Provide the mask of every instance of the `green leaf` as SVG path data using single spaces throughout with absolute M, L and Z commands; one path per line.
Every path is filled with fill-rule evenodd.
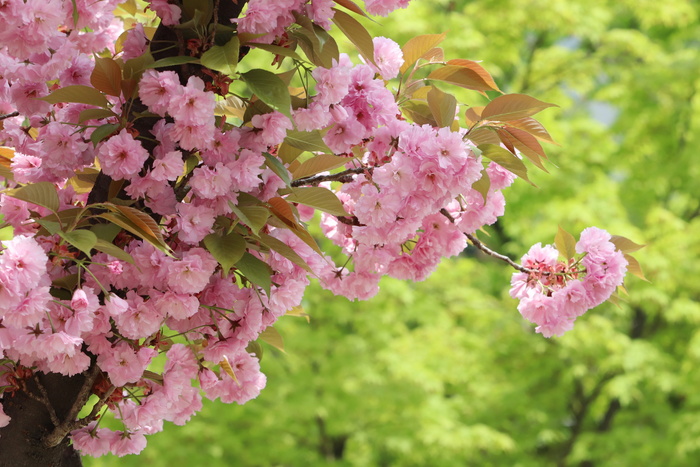
M 555 237 L 555 246 L 561 255 L 567 260 L 574 258 L 576 253 L 575 249 L 576 243 L 574 236 L 559 226 L 558 231 Z
M 440 34 L 422 35 L 411 38 L 402 48 L 404 62 L 400 69 L 401 74 L 405 72 L 419 60 L 424 54 L 432 49 L 445 39 L 446 35 L 444 32 Z
M 109 136 L 117 130 L 121 126 L 118 124 L 109 123 L 100 126 L 95 129 L 92 133 L 90 137 L 91 141 L 95 147 L 103 140 Z
M 270 268 L 268 264 L 247 252 L 245 252 L 243 256 L 235 265 L 236 267 L 244 277 L 252 283 L 262 288 L 266 292 L 269 297 L 270 294 L 272 269 Z
M 238 63 L 239 51 L 240 46 L 238 37 L 235 36 L 223 46 L 215 45 L 202 54 L 200 61 L 202 65 L 210 69 L 218 71 L 231 76 L 235 71 Z
M 54 212 L 58 211 L 60 205 L 55 186 L 49 182 L 39 182 L 27 185 L 22 187 L 6 191 L 7 195 L 15 198 L 47 208 Z
M 346 157 L 341 157 L 329 154 L 321 154 L 305 161 L 298 166 L 294 171 L 292 175 L 295 180 L 305 177 L 318 174 L 318 173 L 331 170 L 342 166 L 351 160 Z
M 264 354 L 262 345 L 259 342 L 255 341 L 251 341 L 246 348 L 246 352 L 254 354 L 256 358 L 260 361 L 262 360 Z
M 254 94 L 261 100 L 272 108 L 291 118 L 291 99 L 287 87 L 281 79 L 273 73 L 266 70 L 258 69 L 254 69 L 240 75 Z
M 449 127 L 454 122 L 457 104 L 455 97 L 450 94 L 445 93 L 436 87 L 432 87 L 427 96 L 428 107 L 429 107 L 433 116 L 439 127 Z
M 103 240 L 106 242 L 111 243 L 121 230 L 121 228 L 111 223 L 100 223 L 92 226 L 91 229 L 95 234 L 98 238 L 98 240 Z
M 66 232 L 57 231 L 58 235 L 79 250 L 85 253 L 89 258 L 91 251 L 94 247 L 97 241 L 96 235 L 91 230 L 81 230 L 83 229 Z
M 279 145 L 277 152 L 277 156 L 286 164 L 291 164 L 295 160 L 304 152 L 303 150 L 296 148 L 285 142 L 284 142 Z
M 282 163 L 279 158 L 275 157 L 268 153 L 262 153 L 266 160 L 266 165 L 276 174 L 283 180 L 288 187 L 291 185 L 291 178 L 288 170 Z
M 490 178 L 485 168 L 481 171 L 481 178 L 472 184 L 472 188 L 481 194 L 483 199 L 485 205 L 487 199 L 490 188 Z
M 292 49 L 287 47 L 283 47 L 271 44 L 260 44 L 256 43 L 251 45 L 255 48 L 267 51 L 274 54 L 292 58 L 296 60 L 303 61 L 303 59 Z
M 345 210 L 342 204 L 335 194 L 326 188 L 320 187 L 301 187 L 297 188 L 292 188 L 292 193 L 285 197 L 287 201 L 301 204 L 312 207 L 327 213 L 338 216 L 346 216 L 350 215 Z
M 101 239 L 97 238 L 94 248 L 95 249 L 102 252 L 107 254 L 119 260 L 121 260 L 131 264 L 135 264 L 133 257 L 128 253 L 121 248 L 111 243 Z
M 280 254 L 289 260 L 301 267 L 309 273 L 313 273 L 313 272 L 305 261 L 290 247 L 285 243 L 280 240 L 265 233 L 260 233 L 260 239 L 261 243 Z
M 14 237 L 14 228 L 11 226 L 5 226 L 7 227 L 0 228 L 0 241 L 5 241 L 12 240 Z
M 91 83 L 94 88 L 108 95 L 119 97 L 121 94 L 121 86 L 122 74 L 121 69 L 117 62 L 110 58 L 105 58 L 97 57 L 95 60 L 95 65 L 90 78 Z
M 61 230 L 61 224 L 58 222 L 51 221 L 44 218 L 42 219 L 37 219 L 36 222 L 40 225 L 51 235 L 55 234 Z
M 622 236 L 613 235 L 611 241 L 616 247 L 616 248 L 624 253 L 631 253 L 639 250 L 645 247 L 645 245 L 639 245 L 627 238 Z
M 242 236 L 234 232 L 225 235 L 213 234 L 207 235 L 203 241 L 206 248 L 219 263 L 222 267 L 224 274 L 227 274 L 231 267 L 242 258 L 246 250 L 246 241 Z
M 259 335 L 259 338 L 270 345 L 285 353 L 283 339 L 277 329 L 272 326 L 269 326 L 262 331 Z
M 107 109 L 97 108 L 87 109 L 80 112 L 78 120 L 80 124 L 88 120 L 95 119 L 100 119 L 118 116 L 112 111 Z
M 407 101 L 402 104 L 401 108 L 413 122 L 419 125 L 423 125 L 426 124 L 432 126 L 437 126 L 437 123 L 433 117 L 431 109 L 425 101 L 413 99 Z
M 332 20 L 349 40 L 354 44 L 357 49 L 367 62 L 371 63 L 376 65 L 374 58 L 374 46 L 371 35 L 360 23 L 348 14 L 334 8 L 334 15 Z
M 266 223 L 270 215 L 270 211 L 264 206 L 236 206 L 231 203 L 229 205 L 238 218 L 244 223 L 256 234 L 257 234 Z
M 148 65 L 147 64 L 147 68 L 159 68 L 175 66 L 190 63 L 199 63 L 200 61 L 197 57 L 181 56 L 174 56 L 160 59 Z
M 101 92 L 93 87 L 81 85 L 71 85 L 56 90 L 47 96 L 40 99 L 52 104 L 63 103 L 81 103 L 106 108 L 110 107 L 109 102 Z
M 493 144 L 481 144 L 477 148 L 482 151 L 483 156 L 497 163 L 534 186 L 536 186 L 529 179 L 527 173 L 527 169 L 523 162 L 517 156 L 497 145 Z
M 329 154 L 333 154 L 333 152 L 325 143 L 322 138 L 321 134 L 318 130 L 308 131 L 295 131 L 289 130 L 285 138 L 284 142 L 291 146 L 303 150 L 301 151 L 320 152 Z
M 501 121 L 509 121 L 518 120 L 529 117 L 542 110 L 551 107 L 558 107 L 554 104 L 546 103 L 532 97 L 522 94 L 507 94 L 496 98 L 485 107 L 481 115 L 482 119 L 486 120 Z

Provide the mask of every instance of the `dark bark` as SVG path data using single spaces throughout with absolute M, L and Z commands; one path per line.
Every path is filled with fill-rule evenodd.
M 46 435 L 52 432 L 55 426 L 47 406 L 38 400 L 43 396 L 39 384 L 45 389 L 48 400 L 58 419 L 63 421 L 69 413 L 85 381 L 85 375 L 68 377 L 53 373 L 49 374 L 37 373 L 35 378 L 25 380 L 26 390 L 19 390 L 11 394 L 5 394 L 2 400 L 4 411 L 11 418 L 10 425 L 0 429 L 0 467 L 78 467 L 82 465 L 79 455 L 65 438 L 57 447 L 46 447 L 43 441 Z
M 56 446 L 48 447 L 46 441 L 48 436 L 59 432 L 63 437 L 61 429 L 55 430 L 58 425 L 74 421 L 79 407 L 73 407 L 74 403 L 80 406 L 84 404 L 83 396 L 85 391 L 81 392 L 86 381 L 95 374 L 90 369 L 83 374 L 68 377 L 57 374 L 47 374 L 39 373 L 25 380 L 24 386 L 11 393 L 5 393 L 1 400 L 5 413 L 12 418 L 9 425 L 0 429 L 0 467 L 82 467 L 79 455 L 65 436 Z M 155 33 L 152 53 L 156 59 L 179 55 L 182 47 L 169 47 L 164 41 L 178 42 L 178 34 L 171 28 L 160 25 Z M 230 25 L 230 19 L 239 16 L 247 0 L 214 0 L 217 11 L 212 20 L 221 24 Z M 112 179 L 101 172 L 88 198 L 89 204 L 107 201 Z M 141 134 L 147 135 L 157 119 L 140 119 L 134 127 Z M 186 74 L 196 72 L 188 68 L 182 68 L 177 70 L 183 83 L 187 81 Z M 143 110 L 138 101 L 133 109 Z M 152 144 L 145 149 L 153 150 Z

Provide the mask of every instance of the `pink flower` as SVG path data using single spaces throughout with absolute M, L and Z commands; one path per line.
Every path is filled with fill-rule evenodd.
M 143 148 L 141 144 L 132 137 L 124 128 L 119 134 L 112 137 L 105 142 L 101 144 L 98 150 L 98 155 L 103 172 L 114 179 L 130 179 L 140 172 L 149 156 L 148 152 Z
M 142 376 L 144 371 L 152 359 L 158 352 L 152 348 L 143 347 L 136 351 L 128 344 L 122 341 L 112 348 L 110 352 L 100 353 L 97 358 L 97 363 L 102 370 L 107 372 L 111 381 L 115 386 L 119 387 L 129 383 L 136 383 Z
M 126 311 L 115 317 L 115 321 L 122 335 L 130 339 L 139 339 L 147 337 L 158 331 L 165 317 L 160 310 L 156 308 L 151 300 L 144 301 L 144 299 L 132 291 L 127 292 L 127 300 L 129 307 Z
M 174 261 L 168 272 L 168 284 L 174 293 L 189 294 L 194 294 L 202 291 L 207 284 L 219 263 L 208 252 L 201 248 L 194 248 L 184 253 L 182 259 L 178 261 Z
M 176 5 L 171 3 L 167 0 L 150 0 L 150 4 L 149 7 L 160 17 L 163 24 L 170 26 L 177 24 L 179 22 L 181 15 L 181 9 Z
M 72 431 L 70 435 L 74 448 L 81 452 L 82 454 L 97 457 L 104 455 L 110 452 L 110 447 L 114 432 L 105 428 L 96 428 L 97 422 L 92 422 L 84 428 Z
M 179 215 L 177 218 L 177 225 L 178 237 L 184 242 L 193 245 L 197 244 L 207 235 L 212 232 L 212 228 L 215 220 L 215 214 L 212 209 L 204 207 L 198 207 L 189 203 L 181 203 L 177 205 L 177 211 Z
M 374 59 L 380 74 L 384 80 L 389 80 L 396 77 L 400 69 L 404 62 L 401 49 L 397 43 L 390 39 L 383 37 L 373 37 L 374 51 Z
M 177 74 L 172 71 L 168 71 L 158 72 L 154 70 L 146 70 L 143 75 L 139 83 L 139 97 L 143 103 L 148 106 L 151 111 L 161 116 L 165 116 L 171 101 L 181 93 L 181 87 Z M 163 141 L 159 137 L 158 141 Z

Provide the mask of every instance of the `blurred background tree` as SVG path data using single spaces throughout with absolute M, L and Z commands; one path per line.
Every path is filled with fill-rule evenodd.
M 262 366 L 269 384 L 258 399 L 238 408 L 210 405 L 186 427 L 170 429 L 149 438 L 149 446 L 140 457 L 84 459 L 88 466 L 128 465 L 287 466 L 452 466 L 456 465 L 697 466 L 700 462 L 700 371 L 700 284 L 700 165 L 696 162 L 700 133 L 700 4 L 689 0 L 643 1 L 496 0 L 415 2 L 407 9 L 367 26 L 373 31 L 402 43 L 417 33 L 450 32 L 443 45 L 446 57 L 481 60 L 505 92 L 524 92 L 562 108 L 542 113 L 542 121 L 562 147 L 548 148 L 555 177 L 533 170 L 530 175 L 538 190 L 519 180 L 507 193 L 509 216 L 481 236 L 491 247 L 519 258 L 535 242 L 552 243 L 557 223 L 572 233 L 592 224 L 648 245 L 638 255 L 650 283 L 629 279 L 630 294 L 617 306 L 605 305 L 578 319 L 575 329 L 561 338 L 544 339 L 522 320 L 506 291 L 510 272 L 504 265 L 467 250 L 469 258 L 445 262 L 428 282 L 413 284 L 384 280 L 380 295 L 368 303 L 349 303 L 317 288 L 310 289 L 304 306 L 312 319 L 287 317 L 277 326 L 284 337 L 287 355 L 266 346 Z

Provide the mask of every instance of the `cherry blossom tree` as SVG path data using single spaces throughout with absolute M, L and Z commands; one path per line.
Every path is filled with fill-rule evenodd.
M 515 267 L 510 295 L 520 300 L 518 311 L 546 337 L 564 334 L 584 312 L 613 297 L 628 270 L 643 277 L 631 253 L 641 246 L 592 226 L 578 240 L 560 228 L 553 245 L 534 245 L 519 264 L 485 246 L 475 234 L 505 213 L 504 191 L 517 177 L 529 182 L 528 165 L 544 170 L 547 157 L 540 143 L 555 143 L 533 115 L 554 105 L 523 94 L 504 94 L 478 61 L 443 58 L 441 34 L 416 36 L 402 46 L 385 37 L 371 37 L 360 21 L 365 15 L 385 15 L 408 4 L 408 0 L 366 0 L 364 10 L 350 0 L 185 0 L 119 1 L 0 0 L 0 144 L 2 247 L 0 255 L 0 449 L 9 465 L 80 465 L 79 455 L 137 454 L 146 446 L 146 435 L 163 430 L 165 420 L 182 426 L 201 408 L 202 397 L 241 404 L 256 397 L 267 382 L 259 364 L 259 341 L 280 342 L 273 325 L 284 314 L 299 314 L 301 299 L 311 277 L 339 296 L 364 300 L 376 295 L 382 275 L 417 281 L 425 279 L 443 258 L 459 254 L 469 244 Z M 337 248 L 337 255 L 322 250 L 307 228 L 314 223 Z M 467 89 L 488 98 L 485 105 L 459 105 L 457 99 Z M 101 417 L 109 410 L 123 423 L 119 432 L 100 426 Z M 358 51 L 358 59 L 340 52 L 333 28 Z

